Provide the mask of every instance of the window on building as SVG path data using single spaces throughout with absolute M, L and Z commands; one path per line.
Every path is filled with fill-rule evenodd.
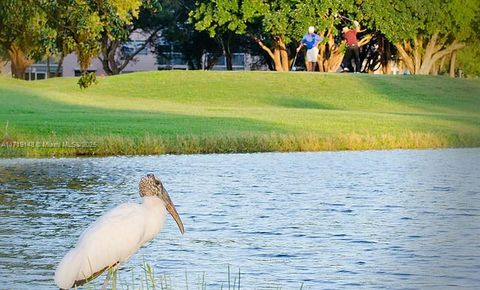
M 243 53 L 234 53 L 232 57 L 232 64 L 235 66 L 244 66 L 245 64 L 245 54 Z
M 168 53 L 160 55 L 158 58 L 158 64 L 161 65 L 185 65 L 185 61 L 183 57 L 182 53 L 171 52 L 173 53 Z
M 123 56 L 129 56 L 133 54 L 138 49 L 143 45 L 144 45 L 145 41 L 137 40 L 133 41 L 129 41 L 123 44 L 120 50 Z M 146 47 L 142 49 L 137 55 L 147 55 L 148 53 L 148 48 Z

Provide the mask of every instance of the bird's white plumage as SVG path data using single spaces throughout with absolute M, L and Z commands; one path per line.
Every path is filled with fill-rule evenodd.
M 75 281 L 82 280 L 91 276 L 95 273 L 118 262 L 123 263 L 145 243 L 151 240 L 158 234 L 164 225 L 167 215 L 165 204 L 161 199 L 155 196 L 148 196 L 143 198 L 143 204 L 129 203 L 122 204 L 112 209 L 102 216 L 85 230 L 80 237 L 76 247 L 69 251 L 61 261 L 55 273 L 55 281 L 58 287 L 65 289 L 71 288 Z

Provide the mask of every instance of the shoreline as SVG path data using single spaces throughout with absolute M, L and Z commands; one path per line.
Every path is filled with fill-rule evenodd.
M 191 138 L 181 138 L 175 142 L 166 142 L 159 138 L 150 137 L 136 140 L 120 138 L 106 138 L 107 142 L 97 141 L 88 143 L 88 147 L 79 146 L 87 141 L 77 142 L 73 141 L 53 142 L 46 141 L 40 142 L 22 142 L 0 145 L 0 158 L 37 158 L 60 157 L 99 157 L 122 156 L 173 155 L 210 154 L 270 153 L 321 152 L 352 151 L 433 149 L 449 149 L 472 148 L 480 147 L 480 140 L 470 136 L 445 136 L 441 138 L 432 134 L 410 133 L 403 136 L 393 136 L 387 135 L 377 136 L 361 135 L 355 134 L 325 137 L 311 136 L 253 136 L 249 138 L 227 138 L 223 139 L 190 137 Z

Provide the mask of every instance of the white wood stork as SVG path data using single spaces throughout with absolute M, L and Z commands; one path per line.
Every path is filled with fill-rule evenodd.
M 159 179 L 151 173 L 141 178 L 139 185 L 139 193 L 143 199 L 143 203 L 124 203 L 108 211 L 92 224 L 82 233 L 76 246 L 65 255 L 58 266 L 55 273 L 55 282 L 59 288 L 64 289 L 80 286 L 97 277 L 107 270 L 115 270 L 140 248 L 144 244 L 154 238 L 164 226 L 168 211 L 176 222 L 182 234 L 184 233 L 184 226 L 168 193 Z M 105 288 L 108 284 L 109 274 L 102 287 Z

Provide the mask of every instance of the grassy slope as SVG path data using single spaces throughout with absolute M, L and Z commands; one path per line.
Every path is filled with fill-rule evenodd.
M 97 143 L 96 149 L 78 148 L 0 148 L 0 156 L 23 156 L 94 154 L 130 154 L 212 152 L 279 151 L 390 148 L 412 148 L 480 145 L 480 81 L 426 76 L 392 76 L 255 72 L 233 72 L 169 71 L 130 74 L 100 79 L 100 84 L 83 91 L 76 86 L 76 79 L 66 78 L 29 82 L 0 78 L 0 136 L 5 136 L 5 124 L 9 121 L 8 134 L 11 140 L 60 142 L 93 141 Z

